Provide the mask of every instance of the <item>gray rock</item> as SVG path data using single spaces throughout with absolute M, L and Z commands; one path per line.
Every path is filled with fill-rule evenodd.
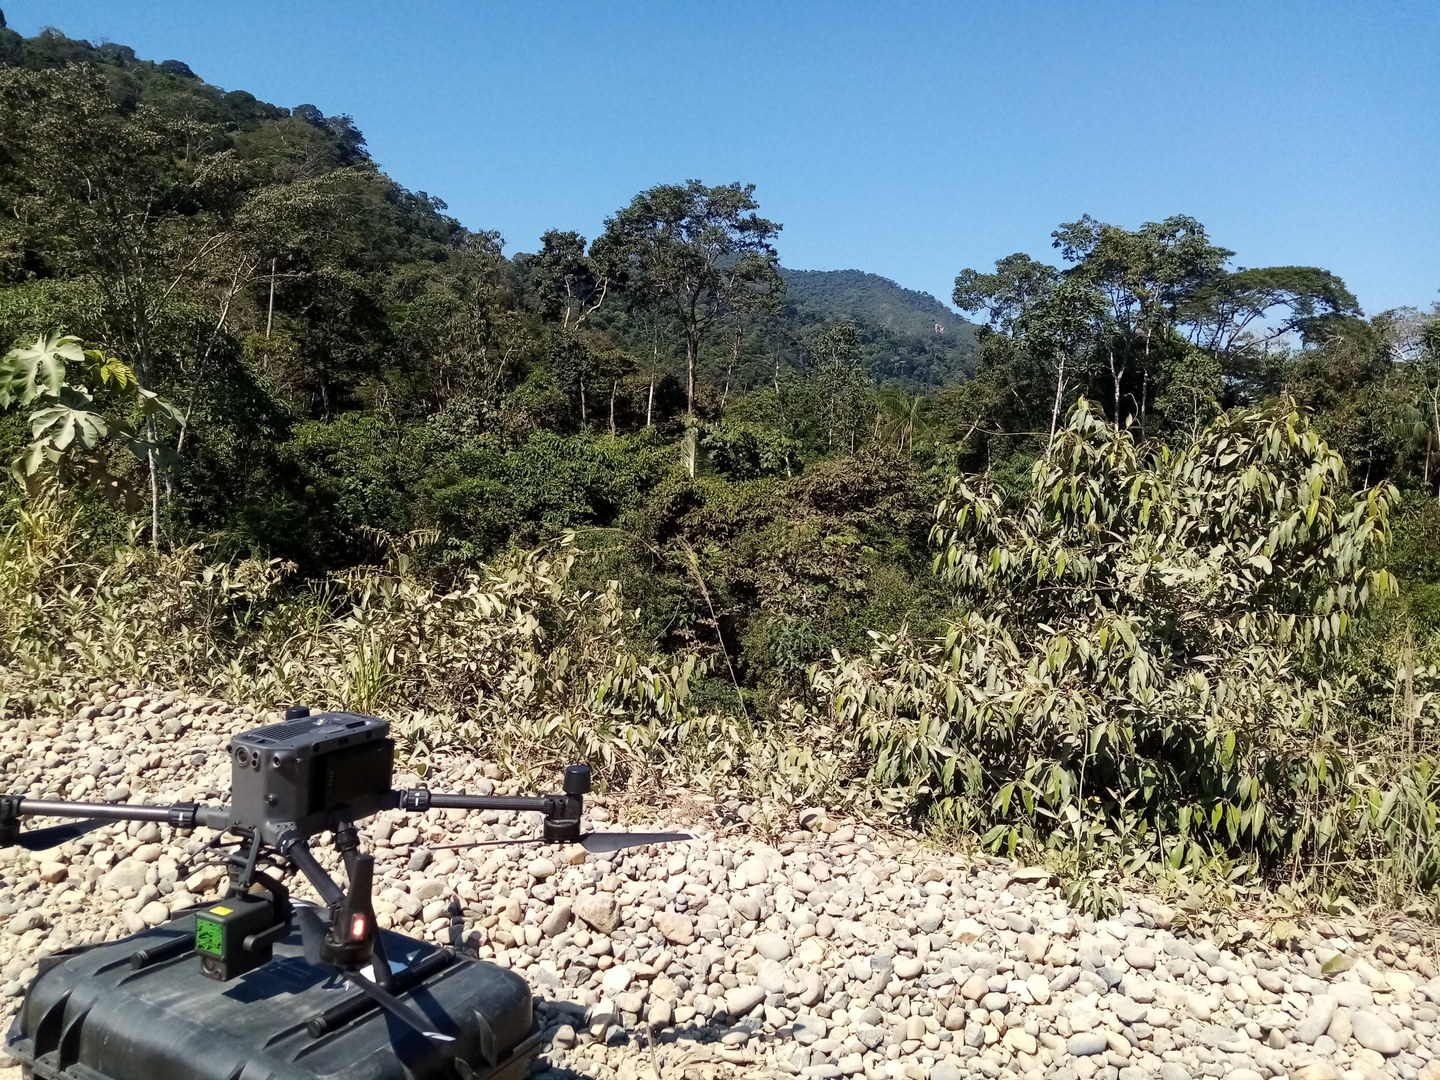
M 1296 1027 L 1294 1032 L 1296 1040 L 1308 1045 L 1313 1045 L 1328 1029 L 1333 1018 L 1337 1003 L 1334 997 L 1323 995 L 1313 998 L 1304 1016 Z
M 547 937 L 554 937 L 562 933 L 569 927 L 573 912 L 567 903 L 559 903 L 553 907 L 542 922 L 540 928 L 542 933 Z
M 1354 1039 L 1364 1047 L 1388 1057 L 1396 1055 L 1401 1051 L 1404 1041 L 1401 1033 L 1393 1029 L 1377 1014 L 1368 1010 L 1361 1010 L 1353 1013 L 1351 1017 Z
M 1355 1009 L 1369 1008 L 1374 1002 L 1373 994 L 1370 988 L 1361 983 L 1355 982 L 1337 982 L 1330 985 L 1327 992 L 1328 996 L 1333 997 L 1340 1006 Z
M 856 1037 L 867 1050 L 873 1051 L 886 1042 L 886 1035 L 884 1031 L 878 1028 L 870 1027 L 862 1027 L 856 1033 Z
M 730 908 L 745 921 L 755 922 L 759 920 L 760 914 L 760 905 L 753 897 L 743 894 L 730 897 Z
M 1154 970 L 1156 963 L 1155 949 L 1147 945 L 1131 944 L 1124 949 L 1122 954 L 1125 961 L 1131 968 L 1144 971 Z
M 124 859 L 103 876 L 102 887 L 123 892 L 137 893 L 145 884 L 148 868 L 146 863 L 132 859 Z
M 787 982 L 787 977 L 785 969 L 778 961 L 762 958 L 758 966 L 757 975 L 757 982 L 768 994 L 784 992 Z
M 812 1007 L 819 1003 L 824 996 L 825 984 L 818 972 L 807 970 L 803 970 L 797 976 L 797 981 L 801 987 L 797 998 L 803 1006 Z
M 766 959 L 774 961 L 784 960 L 790 956 L 792 951 L 789 943 L 782 935 L 774 933 L 759 934 L 754 939 L 753 944 L 757 953 Z
M 551 1036 L 550 1041 L 551 1045 L 563 1049 L 568 1049 L 575 1046 L 578 1039 L 577 1033 L 574 1027 L 567 1023 L 559 1026 Z
M 725 1010 L 732 1019 L 738 1019 L 749 1013 L 765 999 L 766 991 L 758 985 L 750 985 L 736 987 L 727 991 L 723 997 Z
M 1077 1057 L 1094 1056 L 1105 1052 L 1108 1045 L 1106 1035 L 1100 1031 L 1078 1032 L 1069 1038 L 1065 1047 L 1070 1055 Z
M 1010 1002 L 1006 994 L 998 992 L 989 992 L 981 1000 L 981 1006 L 991 1013 L 1003 1013 L 1009 1010 Z
M 812 1016 L 804 1016 L 796 1019 L 791 1026 L 791 1035 L 795 1042 L 802 1046 L 810 1046 L 826 1036 L 827 1028 L 826 1021 L 821 1018 Z
M 894 966 L 894 973 L 897 978 L 908 981 L 917 978 L 924 970 L 924 963 L 917 958 L 906 956 L 896 960 Z

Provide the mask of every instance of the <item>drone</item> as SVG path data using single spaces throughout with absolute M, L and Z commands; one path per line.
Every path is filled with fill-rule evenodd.
M 483 1080 L 519 1077 L 538 1049 L 528 985 L 513 972 L 377 927 L 373 904 L 374 856 L 361 850 L 359 823 L 387 809 L 415 813 L 444 809 L 542 814 L 540 836 L 491 843 L 578 844 L 594 854 L 694 838 L 686 833 L 583 831 L 583 799 L 591 789 L 591 768 L 582 764 L 565 767 L 559 795 L 497 796 L 393 788 L 395 746 L 386 721 L 370 716 L 293 706 L 282 721 L 234 735 L 228 746 L 232 778 L 229 806 L 112 804 L 0 796 L 0 843 L 40 852 L 117 821 L 157 822 L 179 830 L 207 829 L 236 838 L 223 857 L 228 875 L 223 897 L 117 943 L 68 950 L 42 960 L 6 1042 L 28 1074 L 51 1080 L 160 1080 L 213 1076 L 220 1080 L 293 1080 L 330 1075 L 413 1080 L 433 1076 Z M 328 833 L 345 872 L 343 885 L 322 866 L 311 844 Z M 316 890 L 320 906 L 292 899 L 286 879 L 296 871 Z M 20 824 L 28 817 L 64 818 L 64 824 L 26 830 Z

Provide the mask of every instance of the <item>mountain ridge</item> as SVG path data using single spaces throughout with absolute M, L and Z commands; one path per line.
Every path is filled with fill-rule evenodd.
M 786 314 L 798 326 L 849 319 L 857 324 L 866 368 L 879 383 L 893 383 L 912 389 L 933 389 L 968 378 L 973 373 L 978 351 L 975 335 L 977 327 L 931 294 L 907 288 L 880 274 L 857 269 L 831 270 L 801 270 L 782 267 L 781 274 L 787 285 Z

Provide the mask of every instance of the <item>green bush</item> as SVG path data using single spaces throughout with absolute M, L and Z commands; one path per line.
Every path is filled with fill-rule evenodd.
M 1397 493 L 1385 486 L 1352 498 L 1342 462 L 1297 415 L 1284 409 L 1224 415 L 1183 450 L 1138 442 L 1082 405 L 1035 473 L 1032 491 L 1010 496 L 982 477 L 956 477 L 938 510 L 937 565 L 961 609 L 941 642 L 879 634 L 869 657 L 823 662 L 813 673 L 826 718 L 865 748 L 866 778 L 894 809 L 917 808 L 936 824 L 980 832 L 993 849 L 1069 849 L 1117 869 L 1194 870 L 1216 855 L 1241 859 L 1269 873 L 1318 878 L 1329 888 L 1372 894 L 1380 887 L 1433 889 L 1440 877 L 1435 675 L 1410 662 L 1408 703 L 1376 721 L 1355 699 L 1368 689 L 1342 661 L 1361 613 L 1394 579 L 1369 565 Z

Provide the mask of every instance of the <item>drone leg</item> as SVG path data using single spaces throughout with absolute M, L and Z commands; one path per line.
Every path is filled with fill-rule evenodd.
M 355 872 L 355 860 L 359 847 L 359 834 L 353 822 L 348 818 L 342 817 L 337 821 L 334 831 L 334 842 L 346 868 L 347 875 L 353 880 Z
M 389 991 L 393 989 L 394 977 L 389 965 L 380 933 L 376 927 L 374 934 L 372 968 L 374 975 L 374 981 L 383 989 Z
M 253 883 L 262 843 L 258 832 L 250 834 L 250 843 L 242 862 L 236 859 L 233 854 L 230 858 L 230 894 L 236 896 L 244 895 Z
M 317 890 L 326 905 L 333 908 L 344 901 L 346 895 L 314 857 L 303 837 L 299 837 L 292 833 L 282 838 L 277 846 L 280 852 L 296 866 Z

